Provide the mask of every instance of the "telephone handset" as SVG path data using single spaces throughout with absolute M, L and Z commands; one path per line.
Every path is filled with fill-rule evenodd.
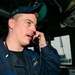
M 36 43 L 34 44 L 39 45 L 39 41 L 38 37 L 36 37 L 33 39 L 33 43 Z

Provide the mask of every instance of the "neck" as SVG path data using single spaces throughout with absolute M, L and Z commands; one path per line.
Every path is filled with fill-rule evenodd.
M 19 44 L 14 40 L 12 39 L 7 37 L 6 42 L 5 40 L 4 44 L 7 45 L 8 49 L 11 51 L 19 52 L 23 51 L 24 47 Z

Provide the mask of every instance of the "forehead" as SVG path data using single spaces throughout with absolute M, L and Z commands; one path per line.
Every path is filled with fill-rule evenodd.
M 14 18 L 24 17 L 28 18 L 26 17 L 32 18 L 36 18 L 37 20 L 37 14 L 29 13 L 26 13 L 22 14 L 18 14 L 13 17 Z

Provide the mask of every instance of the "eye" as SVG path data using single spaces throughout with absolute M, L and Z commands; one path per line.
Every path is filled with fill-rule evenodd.
M 29 25 L 31 25 L 31 22 L 27 21 L 29 22 L 25 22 Z

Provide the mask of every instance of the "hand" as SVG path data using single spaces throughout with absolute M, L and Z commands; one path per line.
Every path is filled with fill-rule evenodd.
M 37 31 L 36 32 L 36 33 L 33 38 L 38 37 L 39 41 L 39 45 L 41 48 L 46 46 L 47 44 L 46 45 L 46 40 L 44 34 L 44 33 Z

